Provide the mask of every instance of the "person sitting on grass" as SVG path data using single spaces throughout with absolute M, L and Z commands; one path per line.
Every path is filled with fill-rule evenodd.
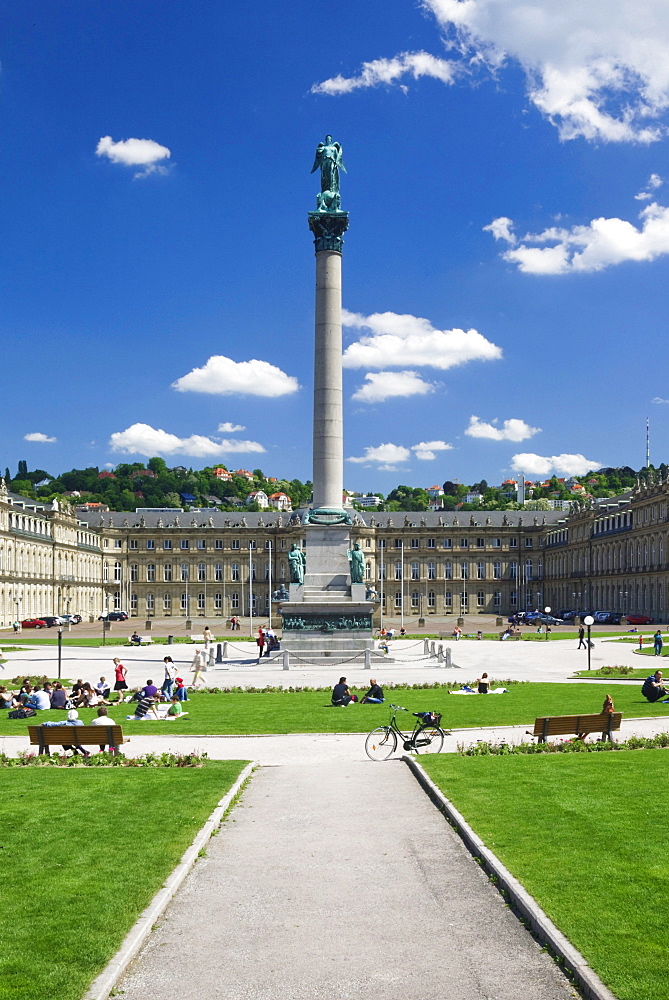
M 82 726 L 85 724 L 78 718 L 78 713 L 74 708 L 68 711 L 66 720 L 56 721 L 49 721 L 41 724 L 48 727 L 67 726 Z M 91 754 L 81 746 L 77 744 L 72 745 L 68 744 L 62 744 L 64 751 L 72 751 L 73 756 L 80 755 L 88 758 Z
M 339 681 L 333 688 L 331 701 L 333 706 L 340 707 L 346 707 L 352 702 L 356 702 L 358 697 L 350 693 L 345 677 L 340 677 Z
M 176 685 L 174 695 L 180 702 L 189 701 L 187 690 L 185 686 L 184 680 L 180 677 L 176 677 L 175 682 Z
M 0 709 L 8 709 L 16 707 L 20 704 L 12 693 L 7 690 L 6 686 L 2 685 L 0 688 Z
M 66 692 L 61 682 L 56 682 L 50 698 L 50 705 L 51 709 L 64 710 L 67 706 L 67 702 L 68 700 Z
M 129 720 L 137 720 L 146 721 L 149 717 L 151 713 L 156 719 L 160 718 L 156 707 L 159 697 L 148 696 L 142 696 L 137 704 L 134 715 L 125 716 Z
M 92 720 L 90 724 L 96 726 L 114 726 L 118 724 L 108 716 L 108 710 L 105 706 L 98 708 L 96 717 Z M 100 751 L 103 752 L 106 748 L 107 742 L 100 744 Z
M 487 672 L 483 672 L 481 677 L 477 679 L 477 692 L 480 694 L 488 694 L 490 690 L 490 683 Z
M 176 694 L 170 698 L 171 703 L 167 711 L 166 716 L 172 718 L 178 718 L 187 716 L 189 713 L 183 711 L 180 701 Z
M 649 675 L 645 680 L 642 686 L 641 693 L 649 702 L 653 703 L 669 697 L 669 692 L 663 683 L 663 675 L 661 670 L 657 670 L 653 675 Z
M 72 687 L 71 692 L 71 697 L 74 701 L 79 697 L 81 692 L 84 685 L 83 679 L 79 678 Z
M 42 689 L 41 685 L 36 685 L 26 704 L 27 706 L 39 711 L 42 710 L 46 710 L 51 708 L 50 698 L 47 692 Z
M 106 678 L 103 676 L 101 676 L 99 682 L 96 684 L 95 689 L 100 697 L 106 700 L 109 698 L 110 692 L 110 685 L 106 682 Z
M 141 689 L 141 694 L 144 698 L 146 696 L 155 698 L 158 694 L 158 687 L 154 684 L 152 679 L 147 679 L 146 685 Z
M 374 678 L 370 678 L 370 688 L 366 694 L 361 698 L 360 703 L 362 704 L 369 703 L 378 704 L 384 702 L 384 694 L 382 689 Z

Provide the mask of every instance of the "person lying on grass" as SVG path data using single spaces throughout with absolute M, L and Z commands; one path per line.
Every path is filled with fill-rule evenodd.
M 151 714 L 156 719 L 160 718 L 157 710 L 156 705 L 160 700 L 158 696 L 145 695 L 140 698 L 137 704 L 134 715 L 125 716 L 129 720 L 147 720 Z

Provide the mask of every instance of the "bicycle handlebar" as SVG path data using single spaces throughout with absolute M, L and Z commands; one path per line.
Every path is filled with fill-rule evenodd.
M 396 711 L 407 711 L 409 710 L 401 706 L 397 705 L 391 703 L 390 708 Z

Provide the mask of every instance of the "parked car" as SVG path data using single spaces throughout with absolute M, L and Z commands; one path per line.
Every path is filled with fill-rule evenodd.
M 573 619 L 577 613 L 575 609 L 563 609 L 558 612 L 557 616 L 565 621 L 573 621 Z
M 107 621 L 123 621 L 128 620 L 129 616 L 126 612 L 122 611 L 112 611 L 103 614 L 99 616 L 98 620 Z
M 81 623 L 82 619 L 81 615 L 77 614 L 66 614 L 61 616 L 66 624 L 70 623 L 75 624 Z
M 622 615 L 623 614 L 619 613 L 612 612 L 607 614 L 605 618 L 600 619 L 601 623 L 606 624 L 619 625 L 621 622 Z
M 44 628 L 48 627 L 46 621 L 38 618 L 34 619 L 27 619 L 22 621 L 21 624 L 23 628 L 33 628 L 37 629 Z
M 654 619 L 651 617 L 643 615 L 628 615 L 626 616 L 628 624 L 635 625 L 645 625 L 654 624 Z
M 40 615 L 40 619 L 44 621 L 48 627 L 52 627 L 65 625 L 66 621 L 64 617 L 60 616 L 44 615 Z
M 535 624 L 539 623 L 551 625 L 560 625 L 564 624 L 563 619 L 552 616 L 552 615 L 541 612 L 531 612 L 526 614 L 525 619 L 525 624 Z

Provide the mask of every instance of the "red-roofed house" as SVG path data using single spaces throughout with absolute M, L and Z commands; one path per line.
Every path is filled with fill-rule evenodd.
M 289 496 L 282 492 L 277 492 L 270 495 L 268 499 L 270 507 L 278 511 L 292 511 L 292 502 Z

